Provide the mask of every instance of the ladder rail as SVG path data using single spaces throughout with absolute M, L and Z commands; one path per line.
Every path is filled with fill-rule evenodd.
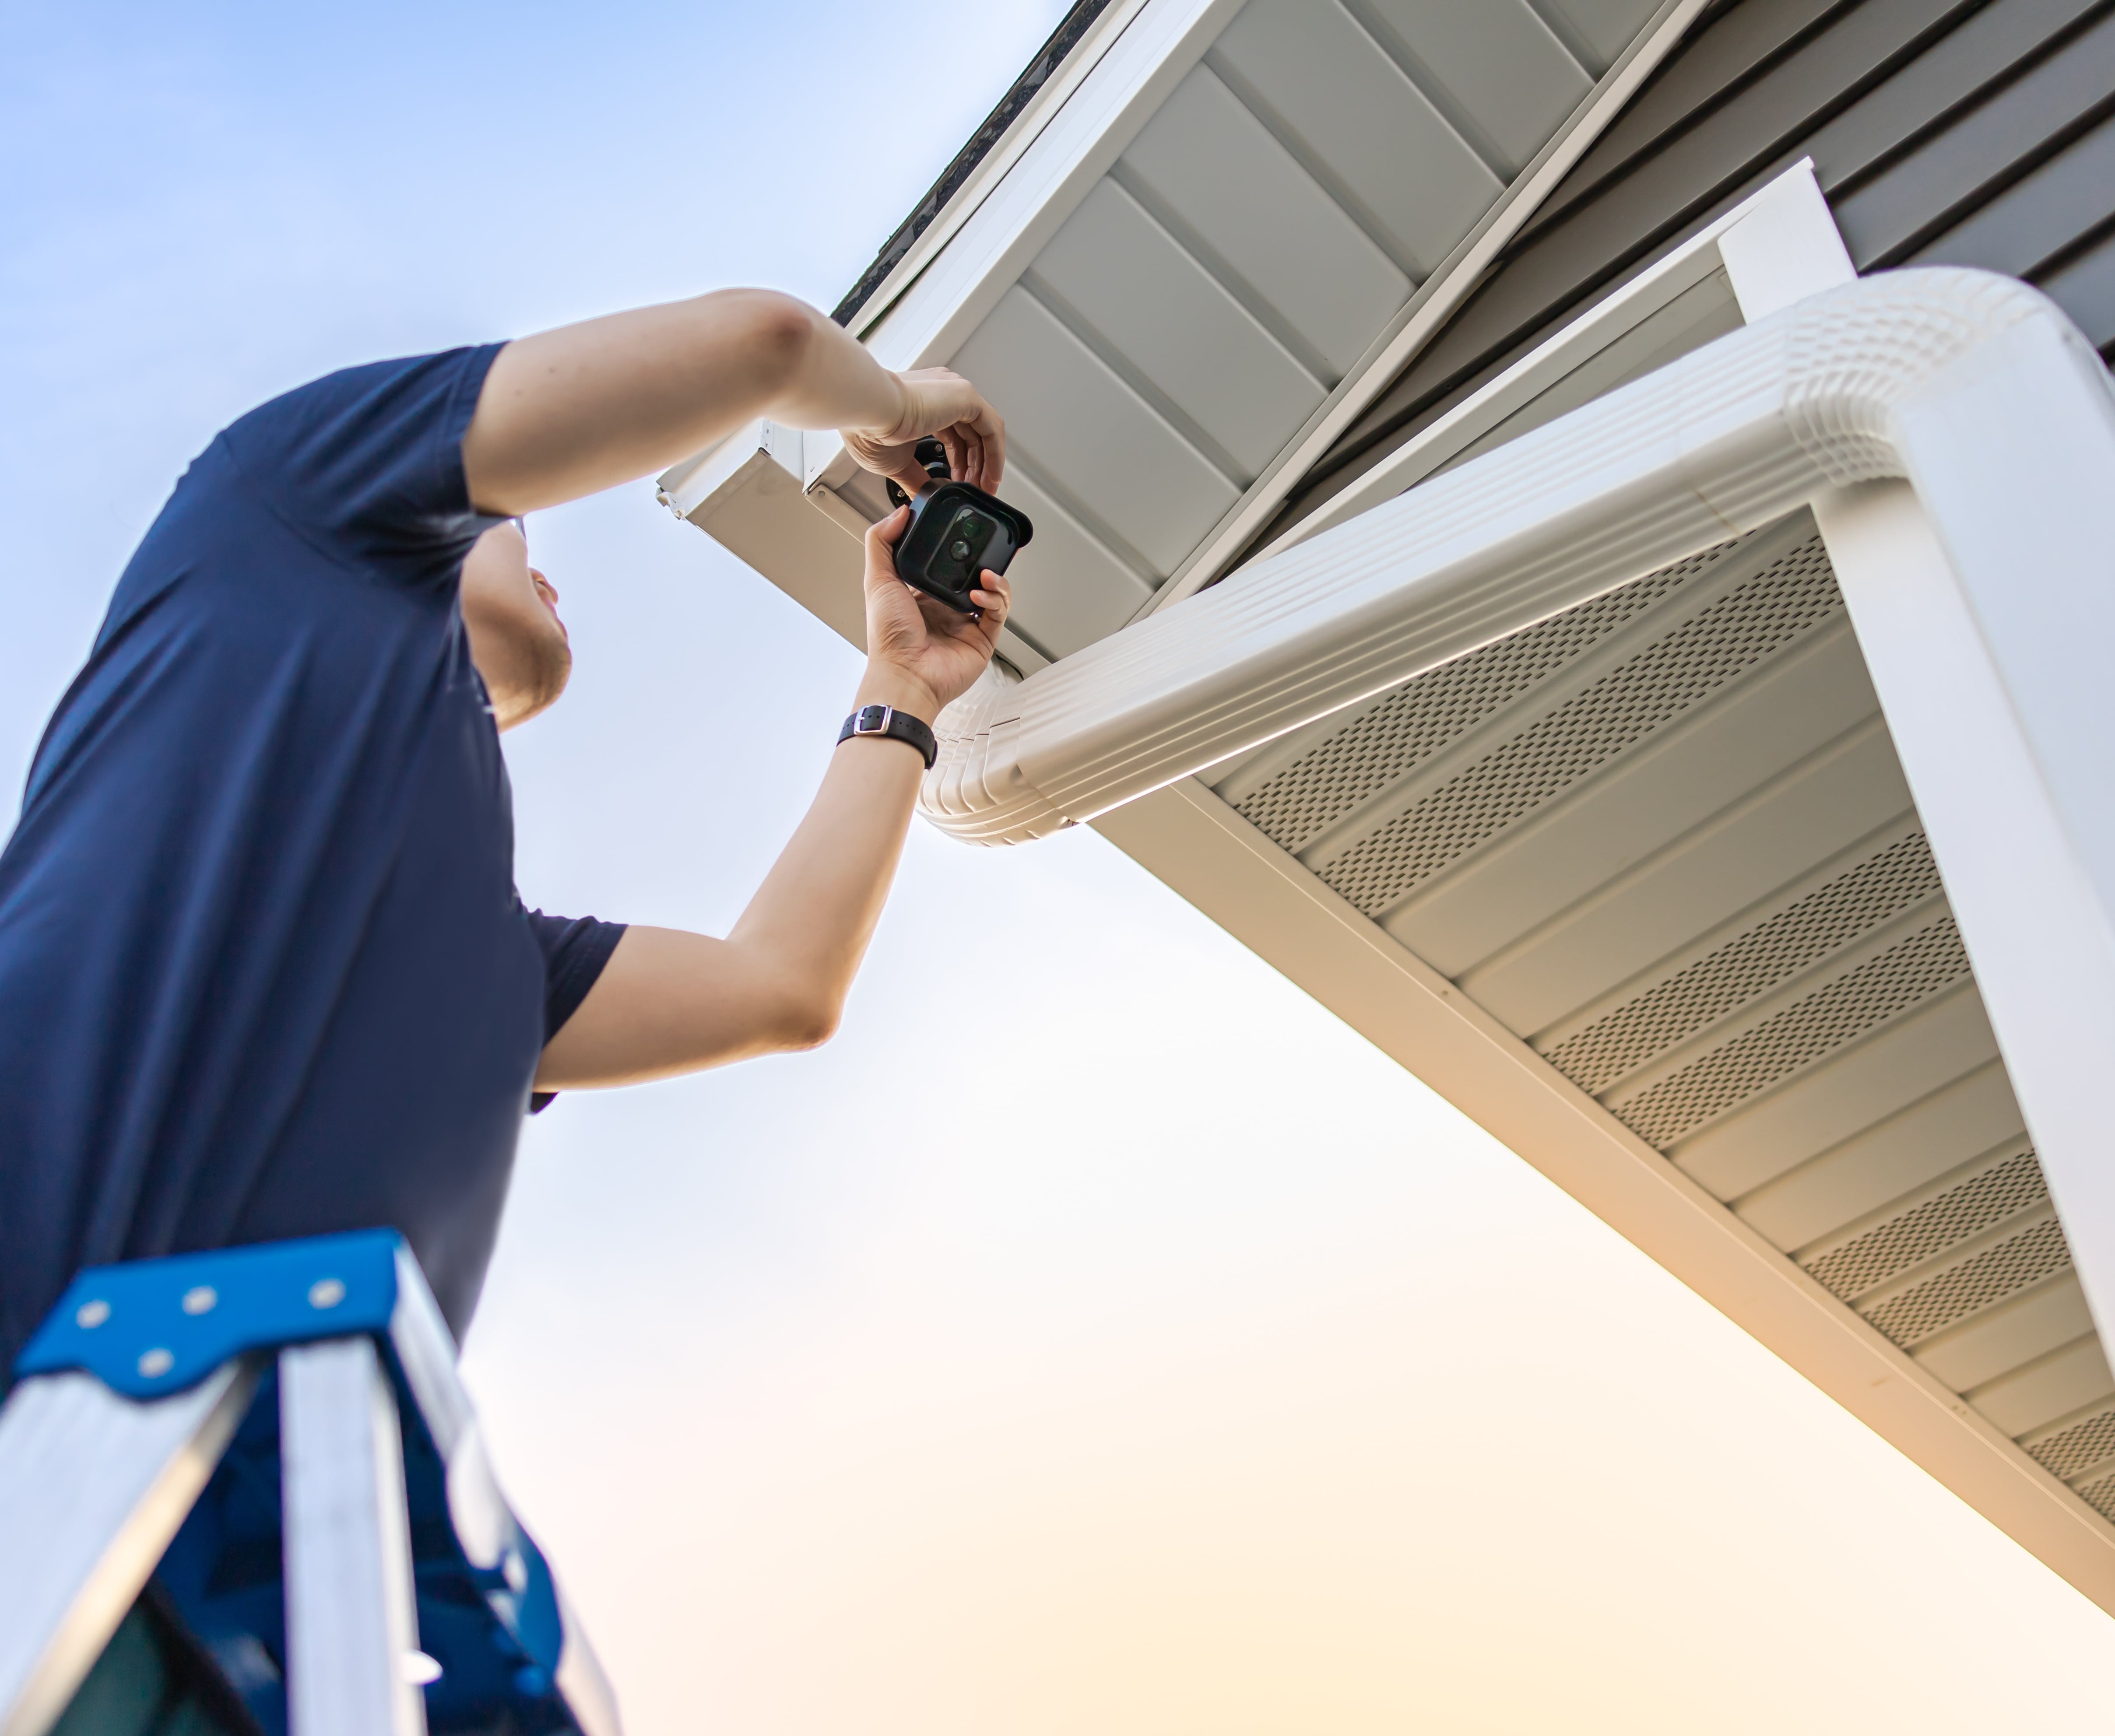
M 400 1422 L 391 1386 L 370 1338 L 354 1336 L 287 1349 L 279 1358 L 290 1729 L 293 1736 L 426 1736 L 424 1701 L 406 1667 L 417 1646 L 417 1624 Z
M 261 1365 L 255 1357 L 233 1358 L 189 1390 L 148 1401 L 124 1397 L 86 1372 L 39 1375 L 21 1381 L 0 1412 L 0 1736 L 42 1736 L 60 1716 L 137 1596 L 217 1466 L 255 1390 Z
M 19 1382 L 0 1413 L 0 1736 L 48 1736 L 152 1578 L 177 1623 L 254 1715 L 293 1736 L 427 1736 L 427 1730 L 508 1727 L 622 1736 L 616 1698 L 547 1560 L 514 1514 L 493 1472 L 446 1321 L 401 1235 L 374 1230 L 95 1267 L 80 1274 L 15 1363 Z M 266 1548 L 279 1559 L 268 1582 L 257 1564 Z

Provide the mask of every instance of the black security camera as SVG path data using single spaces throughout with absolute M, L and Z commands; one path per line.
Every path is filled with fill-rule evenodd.
M 944 445 L 935 437 L 920 442 L 913 455 L 934 479 L 914 497 L 907 496 L 892 479 L 887 483 L 891 501 L 911 506 L 911 520 L 895 547 L 895 564 L 898 576 L 917 589 L 967 615 L 979 612 L 969 593 L 979 586 L 983 570 L 1003 575 L 1016 552 L 1030 542 L 1034 530 L 1028 516 L 970 483 L 950 479 Z

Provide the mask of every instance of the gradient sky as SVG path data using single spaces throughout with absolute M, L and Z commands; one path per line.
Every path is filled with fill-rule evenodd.
M 709 1729 L 750 1736 L 1298 1736 L 1954 1733 L 2107 1728 L 2115 1624 L 1523 1165 L 1089 832 L 1011 852 L 971 852 L 920 827 L 842 1035 L 826 1051 L 629 1092 L 567 1096 L 528 1129 L 498 1257 L 465 1358 L 504 1477 L 580 1605 L 639 1736 Z M 0 4 L 0 778 L 17 787 L 44 716 L 88 644 L 115 575 L 190 454 L 258 400 L 340 364 L 498 337 L 730 282 L 765 282 L 831 305 L 1050 29 L 1058 3 L 926 5 L 140 4 Z M 729 923 L 807 800 L 853 686 L 853 653 L 638 485 L 534 519 L 531 541 L 562 592 L 580 665 L 567 703 L 510 739 L 525 895 L 550 909 L 716 928 Z

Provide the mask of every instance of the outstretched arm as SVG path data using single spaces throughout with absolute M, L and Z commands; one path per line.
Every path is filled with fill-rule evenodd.
M 518 516 L 654 473 L 702 450 L 758 415 L 806 428 L 841 428 L 859 461 L 915 491 L 929 479 L 911 456 L 917 438 L 936 433 L 946 442 L 954 476 L 995 490 L 1005 462 L 1003 424 L 972 387 L 945 369 L 892 373 L 825 315 L 793 298 L 764 290 L 736 289 L 581 323 L 508 343 L 493 361 L 461 449 L 471 501 L 481 511 Z
M 764 1053 L 812 1047 L 832 1035 L 891 885 L 924 769 L 918 752 L 900 740 L 857 736 L 840 744 L 808 814 L 726 939 L 639 926 L 627 930 L 584 1002 L 546 1047 L 535 1082 L 539 1091 L 614 1085 L 682 1074 Z M 867 534 L 865 587 L 869 662 L 854 703 L 892 705 L 929 722 L 975 680 L 987 665 L 1010 600 L 1005 579 L 987 571 L 973 597 L 983 611 L 975 621 L 915 593 L 896 577 L 892 550 L 909 516 L 902 509 Z

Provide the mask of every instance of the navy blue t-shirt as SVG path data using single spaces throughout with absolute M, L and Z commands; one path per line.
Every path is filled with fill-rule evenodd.
M 34 760 L 18 827 L 0 858 L 0 1389 L 15 1354 L 80 1266 L 357 1227 L 392 1225 L 406 1235 L 457 1333 L 467 1324 L 489 1258 L 539 1050 L 593 985 L 622 928 L 525 911 L 514 889 L 510 790 L 491 712 L 469 655 L 456 598 L 462 557 L 492 520 L 470 506 L 458 448 L 498 345 L 349 369 L 280 397 L 232 424 L 191 465 L 124 572 L 89 660 L 57 709 Z

